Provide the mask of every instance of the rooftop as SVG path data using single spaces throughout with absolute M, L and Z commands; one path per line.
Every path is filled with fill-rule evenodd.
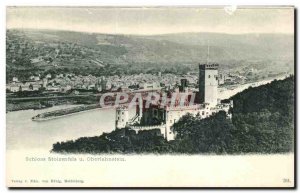
M 212 64 L 199 64 L 199 69 L 203 69 L 201 70 L 208 69 L 218 69 L 219 65 L 220 64 L 214 63 Z

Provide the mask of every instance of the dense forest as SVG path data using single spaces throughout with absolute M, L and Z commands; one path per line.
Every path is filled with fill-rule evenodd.
M 199 153 L 280 153 L 293 151 L 294 139 L 294 77 L 290 77 L 286 79 L 278 81 L 276 80 L 269 84 L 258 87 L 248 89 L 232 97 L 234 104 L 232 111 L 232 120 L 227 119 L 225 113 L 221 112 L 212 117 L 202 120 L 197 117 L 193 117 L 189 115 L 184 116 L 181 120 L 174 125 L 174 129 L 177 133 L 176 143 L 178 144 L 176 150 L 180 152 Z
M 228 119 L 225 112 L 220 112 L 206 119 L 200 119 L 200 117 L 194 117 L 189 114 L 182 117 L 178 122 L 174 124 L 173 129 L 177 134 L 175 140 L 167 142 L 160 134 L 160 130 L 140 131 L 138 133 L 127 128 L 122 129 L 118 129 L 110 133 L 105 133 L 100 136 L 80 138 L 74 141 L 60 142 L 53 145 L 52 152 L 67 153 L 169 153 L 185 153 L 189 154 L 202 153 L 228 154 L 251 153 L 278 153 L 293 152 L 294 142 L 294 75 L 283 80 L 276 80 L 266 85 L 248 89 L 232 97 L 234 101 L 234 106 L 231 110 L 232 114 L 232 119 Z
M 294 107 L 295 105 L 294 75 L 284 80 L 276 80 L 271 83 L 264 86 L 248 89 L 243 92 L 236 95 L 232 98 L 234 102 L 233 115 L 232 121 L 235 126 L 236 130 L 234 134 L 238 151 L 245 152 L 284 152 L 293 151 L 294 143 Z
M 100 136 L 92 137 L 83 137 L 78 139 L 74 141 L 59 142 L 53 145 L 53 152 L 70 153 L 108 153 L 112 152 L 119 153 L 145 153 L 166 152 L 171 150 L 171 146 L 160 134 L 160 130 L 158 129 L 139 131 L 137 135 L 135 131 L 126 128 L 121 129 L 117 129 L 110 133 L 105 133 Z

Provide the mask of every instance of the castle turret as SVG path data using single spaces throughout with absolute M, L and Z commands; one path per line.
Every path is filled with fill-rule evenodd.
M 127 107 L 123 106 L 116 108 L 116 128 L 124 128 L 127 124 L 129 120 L 129 111 Z
M 180 80 L 181 82 L 180 88 L 180 92 L 186 92 L 188 89 L 188 80 L 184 78 Z
M 218 86 L 218 69 L 219 65 L 217 64 L 200 64 L 199 67 L 199 95 L 200 103 L 208 103 L 212 106 L 213 106 L 217 105 L 218 101 L 217 102 Z

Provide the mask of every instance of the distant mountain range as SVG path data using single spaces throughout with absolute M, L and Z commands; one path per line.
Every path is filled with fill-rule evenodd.
M 7 66 L 17 68 L 27 68 L 25 63 L 43 68 L 48 68 L 53 66 L 70 68 L 77 67 L 101 68 L 107 64 L 116 65 L 131 65 L 138 66 L 141 64 L 151 66 L 150 64 L 158 66 L 167 66 L 189 64 L 194 64 L 206 62 L 208 46 L 209 44 L 209 57 L 211 62 L 217 62 L 226 65 L 234 64 L 238 61 L 282 61 L 284 62 L 293 61 L 294 55 L 294 36 L 283 34 L 243 34 L 237 35 L 213 33 L 191 33 L 169 34 L 148 36 L 134 35 L 118 35 L 87 33 L 64 31 L 42 30 L 7 30 Z M 18 57 L 22 55 L 22 60 Z M 23 62 L 26 57 L 27 61 Z

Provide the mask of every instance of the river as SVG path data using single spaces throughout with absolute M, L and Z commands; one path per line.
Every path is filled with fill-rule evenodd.
M 251 83 L 243 84 L 244 85 L 239 85 L 235 88 L 231 89 L 219 88 L 218 93 L 218 98 L 222 100 L 225 99 L 227 99 L 236 94 L 243 91 L 251 86 L 252 87 L 256 87 L 267 84 L 271 82 L 276 79 L 278 80 L 282 80 L 286 78 L 287 76 L 283 75 L 285 76 L 279 76 L 275 78 L 269 79 L 267 79 Z
M 70 107 L 70 105 L 64 105 L 60 106 L 56 106 L 51 108 L 39 110 L 29 110 L 9 112 L 6 115 L 6 138 L 7 150 L 22 150 L 34 149 L 48 151 L 51 149 L 53 143 L 60 141 L 73 140 L 80 137 L 95 136 L 101 135 L 104 132 L 111 132 L 115 127 L 115 109 L 99 109 L 51 120 L 39 122 L 32 121 L 31 118 L 36 115 L 44 112 Z M 265 80 L 259 82 L 241 85 L 234 89 L 230 90 L 219 89 L 219 99 L 225 99 L 251 86 L 257 86 L 271 82 L 271 80 Z M 131 117 L 134 113 L 133 108 L 130 112 Z M 282 79 L 285 77 L 280 77 L 278 79 Z
M 7 149 L 45 149 L 50 150 L 54 142 L 61 141 L 70 140 L 85 136 L 95 136 L 100 135 L 104 132 L 111 132 L 115 127 L 115 109 L 97 109 L 95 110 L 51 120 L 38 122 L 30 120 L 32 117 L 44 112 L 49 111 L 70 107 L 72 105 L 62 105 L 46 109 L 40 110 L 29 110 L 9 112 L 6 115 L 6 139 Z M 132 109 L 131 113 L 134 113 Z

